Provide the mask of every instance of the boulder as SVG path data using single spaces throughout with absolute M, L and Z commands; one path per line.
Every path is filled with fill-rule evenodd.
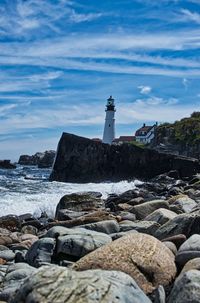
M 150 234 L 150 235 L 154 235 L 156 231 L 160 226 L 159 224 L 153 221 L 139 221 L 131 222 L 133 221 L 124 220 L 119 223 L 120 228 L 120 232 L 124 232 L 128 231 L 133 230 L 143 233 Z
M 16 165 L 10 162 L 12 161 L 9 160 L 0 160 L 0 169 L 16 169 Z
M 1 282 L 0 289 L 0 300 L 4 300 L 7 302 L 21 286 L 26 278 L 30 276 L 35 272 L 36 272 L 36 269 L 32 267 L 25 263 L 16 263 L 18 264 L 13 264 L 8 267 L 6 267 L 6 271 Z M 19 302 L 21 301 L 17 301 L 15 302 Z
M 147 202 L 146 202 L 139 205 L 134 206 L 131 211 L 132 212 L 136 215 L 136 219 L 142 220 L 143 219 L 152 213 L 157 209 L 162 208 L 169 209 L 169 205 L 168 205 L 167 201 L 163 200 L 155 200 Z
M 106 220 L 102 221 L 88 224 L 81 225 L 80 227 L 82 227 L 86 229 L 95 231 L 108 234 L 115 233 L 119 232 L 120 231 L 120 227 L 117 221 L 115 220 Z
M 197 213 L 187 214 L 182 214 L 178 215 L 173 219 L 170 220 L 163 225 L 159 228 L 157 230 L 155 234 L 155 236 L 159 239 L 164 239 L 173 236 L 181 234 L 184 234 L 187 238 L 194 234 L 199 234 L 200 232 L 200 215 L 197 211 Z
M 178 206 L 183 212 L 188 213 L 192 211 L 192 209 L 196 207 L 197 205 L 197 204 L 194 200 L 190 198 L 186 195 L 181 195 L 183 196 L 177 196 L 177 198 L 175 199 L 173 199 L 173 205 Z M 170 199 L 169 202 L 170 204 Z
M 111 302 L 115 303 L 119 302 L 122 303 L 151 303 L 150 299 L 146 296 L 131 277 L 124 273 L 115 271 L 89 270 L 82 272 L 76 272 L 63 267 L 53 266 L 46 266 L 41 268 L 29 279 L 25 282 L 16 295 L 11 301 L 10 303 L 14 303 L 18 302 L 23 303 L 29 302 L 36 303 L 47 303 L 51 302 L 58 303 L 62 302 L 75 303 L 82 303 L 97 302 L 106 303 Z
M 193 269 L 198 270 L 200 271 L 200 258 L 195 258 L 190 260 L 184 265 L 184 266 L 181 272 L 181 274 L 186 272 L 190 270 L 195 270 Z
M 27 252 L 25 257 L 28 264 L 34 267 L 39 267 L 44 264 L 49 263 L 51 263 L 51 261 L 53 254 L 55 246 L 55 240 L 52 238 L 42 238 L 44 239 L 40 239 L 33 243 L 33 244 Z
M 0 217 L 0 228 L 9 229 L 7 230 L 14 231 L 19 230 L 21 226 L 21 222 L 18 216 L 12 215 L 6 215 L 8 216 L 4 216 Z
M 200 271 L 195 270 L 191 270 L 182 274 L 176 279 L 173 287 L 168 300 L 168 303 L 199 303 L 200 301 Z
M 178 254 L 177 253 L 177 250 L 176 245 L 172 242 L 168 241 L 164 241 L 163 244 L 164 244 L 171 250 L 174 255 Z
M 190 260 L 196 258 L 200 257 L 200 235 L 196 234 L 194 234 L 181 245 L 176 256 L 176 263 L 182 266 Z
M 154 221 L 160 224 L 161 225 L 165 224 L 167 222 L 172 219 L 176 217 L 177 215 L 176 213 L 168 209 L 162 208 L 160 208 L 156 210 L 146 217 L 145 218 L 144 220 L 149 221 Z
M 173 236 L 163 239 L 162 242 L 170 242 L 174 243 L 177 249 L 186 241 L 186 236 L 182 234 L 178 234 L 178 235 Z
M 4 250 L 0 251 L 0 258 L 6 261 L 6 262 L 9 261 L 13 261 L 15 257 L 15 253 L 13 251 L 9 249 L 10 250 Z
M 90 210 L 96 208 L 102 204 L 102 203 L 101 199 L 97 198 L 96 198 L 90 193 L 75 193 L 73 194 L 69 194 L 62 197 L 59 202 L 56 209 L 56 213 L 55 215 L 56 219 L 60 220 L 59 210 L 68 209 L 74 211 L 85 211 Z
M 112 238 L 109 235 L 102 233 L 82 228 L 76 228 L 72 229 L 68 229 L 68 232 L 64 235 L 58 237 L 57 241 L 56 250 L 55 255 L 56 253 L 56 258 L 59 258 L 59 255 L 63 255 L 63 259 L 73 260 L 71 261 L 76 260 L 84 256 L 90 252 L 108 243 L 112 242 Z
M 20 242 L 18 235 L 14 232 L 13 233 L 6 229 L 2 228 L 0 228 L 0 245 L 4 245 L 5 246 L 15 243 Z
M 73 265 L 73 269 L 80 271 L 100 268 L 106 270 L 117 270 L 125 272 L 135 279 L 140 288 L 146 293 L 151 293 L 159 284 L 168 285 L 176 275 L 176 267 L 174 261 L 174 256 L 170 250 L 161 242 L 152 236 L 140 233 L 133 233 L 116 240 L 109 244 L 103 246 L 82 258 Z

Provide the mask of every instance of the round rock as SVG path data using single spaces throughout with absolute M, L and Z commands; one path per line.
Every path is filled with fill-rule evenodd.
M 170 250 L 161 242 L 152 236 L 140 233 L 133 233 L 135 234 L 130 234 L 102 247 L 87 255 L 74 264 L 73 268 L 79 271 L 90 269 L 95 269 L 99 268 L 107 270 L 117 270 L 122 271 L 130 275 L 144 291 L 146 293 L 150 293 L 161 284 L 164 285 L 168 285 L 176 275 L 176 267 L 174 261 L 174 256 Z
M 182 274 L 177 278 L 175 282 L 172 290 L 169 297 L 168 303 L 199 303 L 200 301 L 200 271 L 195 270 L 191 270 Z
M 28 264 L 35 267 L 39 267 L 45 263 L 51 263 L 51 258 L 52 258 L 55 246 L 55 240 L 52 238 L 42 238 L 44 239 L 39 239 L 39 240 L 33 243 L 33 244 L 28 251 L 25 257 Z
M 196 234 L 194 234 L 181 245 L 176 256 L 176 261 L 179 265 L 183 265 L 190 260 L 195 258 L 200 257 L 200 235 Z
M 193 269 L 200 270 L 200 258 L 195 258 L 187 262 L 183 268 L 181 273 L 183 273 Z

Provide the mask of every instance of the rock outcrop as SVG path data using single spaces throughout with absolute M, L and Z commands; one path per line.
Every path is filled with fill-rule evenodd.
M 51 150 L 50 151 L 46 151 L 43 153 L 37 152 L 36 154 L 29 156 L 31 155 L 21 155 L 19 159 L 18 164 L 23 165 L 36 165 L 40 168 L 47 168 L 52 167 L 55 156 L 55 151 Z
M 99 182 L 109 180 L 117 181 L 125 179 L 140 178 L 148 179 L 160 174 L 174 170 L 178 171 L 180 177 L 191 176 L 200 170 L 200 164 L 198 160 L 181 157 L 173 155 L 160 153 L 154 150 L 143 148 L 130 144 L 124 144 L 119 146 L 103 144 L 89 139 L 66 133 L 63 134 L 58 145 L 57 154 L 51 175 L 50 180 L 65 182 Z
M 16 165 L 11 163 L 10 160 L 0 160 L 0 169 L 15 169 L 16 167 Z
M 199 138 L 200 130 L 200 112 L 194 112 L 190 117 L 182 119 L 173 123 L 166 123 L 162 124 L 156 128 L 155 139 L 151 142 L 151 146 L 156 149 L 164 152 L 191 157 L 195 158 L 200 159 L 200 136 Z

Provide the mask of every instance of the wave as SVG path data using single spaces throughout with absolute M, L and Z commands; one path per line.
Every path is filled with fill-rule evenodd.
M 13 189 L 8 192 L 0 193 L 1 215 L 12 214 L 20 215 L 26 213 L 31 213 L 39 216 L 42 211 L 46 211 L 50 217 L 54 216 L 55 210 L 57 205 L 59 201 L 63 195 L 77 192 L 96 191 L 101 192 L 104 199 L 108 196 L 108 194 L 114 193 L 119 194 L 127 190 L 134 189 L 137 184 L 141 183 L 139 180 L 130 182 L 126 181 L 122 181 L 115 183 L 112 182 L 108 183 L 91 183 L 83 184 L 71 183 L 49 182 L 35 182 L 31 180 L 26 187 L 23 181 L 20 185 L 20 190 L 18 183 L 18 187 Z

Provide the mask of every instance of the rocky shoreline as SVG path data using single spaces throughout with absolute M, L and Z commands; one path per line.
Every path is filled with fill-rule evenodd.
M 29 302 L 36 303 L 65 302 L 74 303 L 83 302 L 161 303 L 177 303 L 200 302 L 200 175 L 179 179 L 176 170 L 169 173 L 160 175 L 148 182 L 139 185 L 133 190 L 127 191 L 120 195 L 112 194 L 105 201 L 101 197 L 101 193 L 97 192 L 76 193 L 63 196 L 58 203 L 54 219 L 48 217 L 44 212 L 39 219 L 30 214 L 26 214 L 19 216 L 11 215 L 0 217 L 0 302 L 22 303 Z

